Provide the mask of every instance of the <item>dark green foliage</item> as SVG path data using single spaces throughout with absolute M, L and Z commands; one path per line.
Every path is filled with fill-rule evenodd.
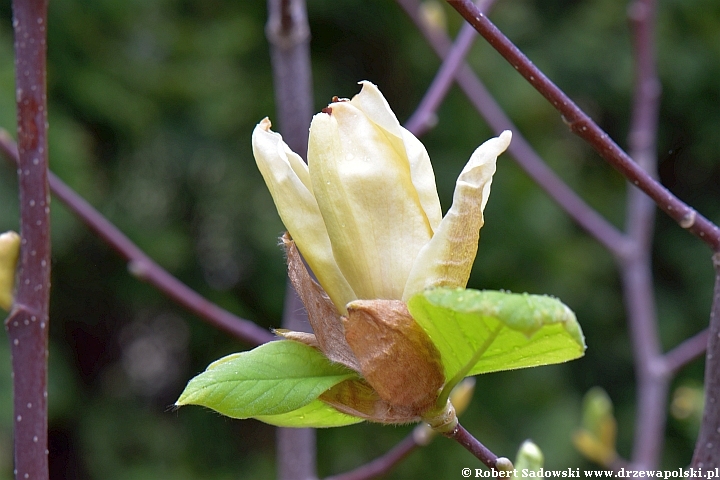
M 52 0 L 49 9 L 50 167 L 168 270 L 223 307 L 267 327 L 279 326 L 285 285 L 283 255 L 276 241 L 283 228 L 250 153 L 250 133 L 262 116 L 275 117 L 268 47 L 264 36 L 265 2 L 181 1 Z M 51 478 L 96 479 L 265 479 L 274 477 L 272 429 L 257 422 L 231 420 L 201 409 L 168 410 L 187 381 L 217 357 L 248 347 L 202 323 L 126 272 L 126 265 L 55 201 L 53 205 L 54 262 L 51 321 L 50 452 Z M 569 438 L 579 423 L 582 394 L 596 384 L 608 390 L 619 421 L 619 453 L 629 455 L 635 387 L 623 307 L 612 257 L 577 227 L 504 155 L 499 162 L 470 287 L 556 295 L 575 311 L 587 341 L 586 357 L 572 363 L 481 376 L 462 424 L 496 453 L 511 456 L 528 436 L 543 449 L 548 469 L 584 465 Z M 671 189 L 717 223 L 720 138 L 720 3 L 714 0 L 670 0 L 659 2 L 658 61 L 664 90 L 658 144 L 660 179 Z M 633 73 L 625 1 L 514 0 L 498 3 L 491 18 L 624 147 L 629 123 Z M 309 1 L 317 110 L 333 96 L 350 97 L 360 89 L 355 83 L 363 78 L 377 83 L 402 121 L 409 117 L 440 64 L 395 2 L 355 2 Z M 490 49 L 479 41 L 467 59 L 544 159 L 593 206 L 619 227 L 623 224 L 626 183 L 587 147 L 571 135 L 555 111 Z M 706 326 L 713 283 L 709 250 L 665 217 L 659 217 L 653 254 L 663 346 L 668 349 Z M 474 148 L 491 134 L 460 91 L 454 88 L 438 113 L 439 125 L 423 138 L 435 167 L 443 208 L 449 207 L 455 178 Z M 319 471 L 323 476 L 362 464 L 388 449 L 410 430 L 366 424 L 319 432 Z M 441 437 L 428 448 L 406 460 L 390 478 L 456 478 L 461 466 L 476 466 L 476 459 Z M 0 8 L 0 126 L 15 132 L 12 35 L 9 5 Z M 11 479 L 11 421 L 8 347 L 0 341 L 0 479 Z M 670 418 L 664 468 L 688 464 L 695 434 L 683 421 Z M 0 161 L 0 231 L 18 228 L 15 169 Z M 683 369 L 674 385 L 703 381 L 701 360 Z M 446 8 L 452 32 L 460 26 L 456 13 Z

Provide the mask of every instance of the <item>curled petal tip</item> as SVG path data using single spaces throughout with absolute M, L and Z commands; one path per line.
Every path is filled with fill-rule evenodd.
M 272 124 L 269 118 L 267 117 L 266 117 L 261 120 L 257 126 L 257 128 L 259 128 L 265 131 L 270 131 Z
M 508 147 L 511 141 L 512 137 L 512 132 L 509 130 L 504 130 L 498 137 L 504 145 L 504 149 Z

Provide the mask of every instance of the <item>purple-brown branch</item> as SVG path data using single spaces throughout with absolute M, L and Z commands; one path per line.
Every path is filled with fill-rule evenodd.
M 417 108 L 404 126 L 416 136 L 421 136 L 435 124 L 435 113 L 443 101 L 458 74 L 460 68 L 464 65 L 464 60 L 478 34 L 471 25 L 464 23 L 454 43 L 447 53 L 440 68 Z M 487 13 L 495 0 L 481 0 L 477 3 L 480 10 Z
M 462 64 L 457 71 L 455 79 L 470 101 L 476 109 L 497 134 L 505 130 L 513 130 L 513 140 L 507 150 L 522 168 L 573 220 L 601 243 L 617 257 L 624 257 L 631 246 L 623 234 L 587 204 L 549 168 L 523 136 L 519 130 L 511 121 L 467 64 Z M 418 14 L 419 1 L 415 0 L 398 0 L 399 5 L 404 9 L 439 57 L 444 58 L 451 49 L 451 41 L 444 33 L 427 27 Z
M 496 455 L 486 447 L 467 431 L 462 425 L 458 424 L 456 428 L 450 432 L 446 433 L 445 436 L 456 441 L 482 462 L 490 469 L 495 469 L 497 466 L 498 456 Z
M 665 370 L 668 372 L 668 375 L 674 375 L 684 366 L 702 355 L 706 350 L 709 339 L 709 329 L 704 330 L 689 338 L 683 341 L 665 354 L 663 358 Z
M 423 97 L 415 111 L 404 126 L 416 136 L 421 136 L 436 123 L 435 114 L 448 92 L 460 67 L 464 64 L 464 60 L 477 35 L 473 27 L 466 23 L 461 29 L 456 40 L 444 60 L 433 81 Z M 480 7 L 484 12 L 487 8 Z
M 656 464 L 662 445 L 662 430 L 664 423 L 667 383 L 673 372 L 703 352 L 702 334 L 680 345 L 668 355 L 667 361 L 661 356 L 656 326 L 649 252 L 653 228 L 654 206 L 652 201 L 636 188 L 629 189 L 628 233 L 626 237 L 612 227 L 581 201 L 575 201 L 574 194 L 559 178 L 553 183 L 539 180 L 531 174 L 579 223 L 616 255 L 624 274 L 626 296 L 635 349 L 640 388 L 638 431 L 639 439 L 635 459 L 639 465 Z M 632 4 L 629 13 L 635 32 L 636 79 L 632 125 L 629 137 L 632 157 L 652 178 L 656 163 L 655 146 L 660 88 L 655 72 L 654 47 L 654 1 L 638 0 Z M 420 133 L 429 127 L 428 122 L 446 93 L 451 76 L 455 77 L 481 113 L 496 130 L 513 127 L 469 68 L 462 63 L 462 55 L 467 51 L 472 36 L 463 28 L 452 50 L 446 35 L 426 27 L 417 14 L 417 3 L 412 0 L 398 0 L 441 57 L 449 52 L 431 88 L 408 123 L 408 127 Z M 528 146 L 518 160 L 522 165 L 524 159 L 531 158 L 538 165 L 547 168 Z M 574 203 L 585 209 L 584 214 L 576 214 L 566 206 Z M 694 214 L 691 213 L 683 227 L 687 228 Z M 587 218 L 594 218 L 589 227 L 585 224 Z M 540 167 L 537 172 L 544 173 Z M 479 22 L 481 15 L 476 15 Z
M 146 254 L 115 226 L 78 194 L 51 172 L 48 172 L 49 189 L 93 232 L 104 241 L 127 261 L 132 274 L 152 285 L 178 304 L 186 308 L 210 324 L 251 345 L 258 345 L 274 339 L 274 335 L 250 321 L 242 319 L 206 299 L 166 271 Z M 18 152 L 15 144 L 5 131 L 0 130 L 0 152 L 17 164 L 18 160 Z
M 720 466 L 720 254 L 716 253 L 713 257 L 713 261 L 716 274 L 712 308 L 710 318 L 708 348 L 706 356 L 704 388 L 705 386 L 705 404 L 702 422 L 691 465 L 695 468 L 701 468 L 706 471 L 714 470 Z
M 290 148 L 305 158 L 308 144 L 308 132 L 313 110 L 312 77 L 309 42 L 310 36 L 305 0 L 268 0 L 268 21 L 266 27 L 266 35 L 270 43 L 276 107 L 280 132 Z M 316 477 L 316 435 L 313 429 L 278 428 L 277 433 L 277 453 L 278 479 L 283 480 L 305 480 Z M 307 331 L 309 326 L 303 315 L 304 308 L 289 280 L 286 285 L 286 296 L 283 314 L 283 328 L 299 331 Z
M 15 37 L 17 122 L 18 126 L 19 152 L 18 173 L 19 187 L 21 248 L 15 301 L 10 314 L 5 323 L 11 345 L 13 380 L 14 415 L 15 479 L 49 479 L 47 440 L 47 369 L 51 249 L 50 238 L 50 196 L 47 177 L 47 144 L 46 57 L 47 0 L 13 0 L 13 22 Z
M 563 119 L 572 131 L 594 148 L 607 162 L 648 195 L 659 207 L 682 227 L 688 230 L 702 240 L 714 251 L 720 251 L 720 229 L 714 224 L 676 197 L 639 166 L 586 114 L 563 92 L 538 69 L 484 14 L 469 0 L 448 0 L 449 4 L 455 8 L 486 40 L 494 48 L 541 94 L 562 114 Z
M 720 251 L 720 229 L 672 194 L 646 171 L 654 169 L 659 89 L 659 83 L 655 75 L 653 27 L 655 1 L 636 0 L 628 12 L 635 25 L 636 60 L 637 66 L 635 101 L 630 139 L 635 162 L 623 151 L 516 47 L 469 0 L 447 0 L 463 17 L 560 112 L 571 130 L 593 147 L 599 154 L 683 228 L 687 229 L 712 248 L 714 252 Z M 619 256 L 639 384 L 638 416 L 633 457 L 635 469 L 657 465 L 662 446 L 667 391 L 670 374 L 679 367 L 678 361 L 689 361 L 697 351 L 698 342 L 693 341 L 683 345 L 682 356 L 669 356 L 670 363 L 661 355 L 654 306 L 649 250 L 652 233 L 654 206 L 643 194 L 633 190 L 629 195 L 628 220 L 629 249 Z M 720 431 L 720 409 L 706 408 L 702 433 L 697 443 L 694 464 L 719 465 L 718 438 Z M 716 296 L 713 303 L 706 369 L 706 404 L 720 403 L 720 383 L 717 370 L 710 362 L 720 356 L 720 344 L 713 333 L 712 321 L 717 322 L 720 298 Z
M 390 472 L 393 468 L 410 454 L 421 446 L 417 443 L 413 434 L 409 434 L 391 449 L 383 455 L 353 470 L 340 474 L 327 477 L 323 480 L 367 480 L 377 478 Z
M 656 467 L 659 463 L 663 444 L 667 405 L 667 395 L 670 377 L 663 363 L 655 305 L 650 252 L 654 227 L 655 205 L 643 192 L 630 185 L 628 189 L 628 204 L 626 216 L 626 231 L 634 247 L 618 263 L 622 274 L 623 288 L 638 387 L 637 391 L 635 433 L 632 461 L 635 468 L 644 469 Z M 633 34 L 633 49 L 635 76 L 632 115 L 629 136 L 630 155 L 638 166 L 654 178 L 657 163 L 656 146 L 660 88 L 655 66 L 655 42 L 654 38 L 655 0 L 633 0 L 628 11 Z

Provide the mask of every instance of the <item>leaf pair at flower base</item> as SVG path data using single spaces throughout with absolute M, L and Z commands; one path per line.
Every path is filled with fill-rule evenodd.
M 305 426 L 324 427 L 348 425 L 362 420 L 343 414 L 317 399 L 321 394 L 342 381 L 358 377 L 354 372 L 339 364 L 331 362 L 315 349 L 295 341 L 281 340 L 262 345 L 250 351 L 230 355 L 222 358 L 209 365 L 206 371 L 191 380 L 176 403 L 177 406 L 192 404 L 207 406 L 227 416 L 235 418 L 257 418 L 267 423 L 283 426 Z
M 316 347 L 294 340 L 278 340 L 249 351 L 228 356 L 211 364 L 206 371 L 191 380 L 177 402 L 177 406 L 191 404 L 202 405 L 234 418 L 254 418 L 273 425 L 296 427 L 325 427 L 349 425 L 367 419 L 389 423 L 404 423 L 428 419 L 422 415 L 418 418 L 407 417 L 414 407 L 385 401 L 357 371 L 328 359 Z M 565 362 L 582 356 L 585 348 L 583 335 L 572 311 L 558 300 L 551 297 L 491 291 L 438 288 L 419 293 L 410 299 L 407 306 L 414 319 L 431 340 L 441 363 L 446 383 L 438 388 L 434 405 L 424 406 L 430 414 L 443 409 L 451 390 L 463 377 L 482 373 Z M 367 348 L 373 349 L 372 332 L 363 332 L 368 335 Z

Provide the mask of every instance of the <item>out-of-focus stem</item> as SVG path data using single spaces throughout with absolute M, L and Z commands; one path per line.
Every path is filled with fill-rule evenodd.
M 676 197 L 639 166 L 586 114 L 563 92 L 551 81 L 469 0 L 448 0 L 449 4 L 455 8 L 523 77 L 561 113 L 565 122 L 573 132 L 583 139 L 599 153 L 606 161 L 651 198 L 660 208 L 680 225 L 698 237 L 714 251 L 720 251 L 720 229 L 713 223 Z
M 517 127 L 513 124 L 482 83 L 467 65 L 463 63 L 456 72 L 456 81 L 476 109 L 497 134 L 505 130 L 513 130 L 513 140 L 507 150 L 521 167 L 570 217 L 616 256 L 624 256 L 629 247 L 629 243 L 623 234 L 588 205 L 550 169 L 525 139 Z M 398 0 L 398 2 L 414 22 L 439 57 L 444 58 L 451 49 L 451 41 L 444 32 L 428 28 L 418 14 L 419 1 L 415 0 Z
M 12 359 L 14 412 L 14 473 L 16 479 L 49 479 L 47 440 L 47 369 L 51 256 L 50 231 L 50 195 L 47 178 L 48 164 L 46 76 L 46 42 L 47 0 L 13 0 L 13 24 L 15 32 L 15 50 L 17 118 L 19 146 L 18 176 L 19 186 L 21 247 L 16 294 L 10 315 L 5 323 L 10 343 Z
M 410 434 L 382 456 L 351 471 L 340 474 L 327 477 L 323 480 L 367 480 L 379 477 L 388 473 L 399 463 L 411 453 L 421 446 L 415 440 L 414 435 Z
M 313 109 L 312 78 L 309 44 L 310 32 L 307 17 L 305 0 L 268 0 L 268 21 L 266 27 L 266 34 L 270 44 L 276 105 L 279 127 L 285 141 L 291 149 L 305 158 L 307 150 L 308 132 Z M 297 429 L 279 428 L 277 432 L 277 454 L 278 476 L 279 480 L 307 480 L 316 478 L 316 438 L 314 429 Z M 303 308 L 295 291 L 288 281 L 286 288 L 286 298 L 283 316 L 283 327 L 294 330 L 307 330 L 309 327 L 302 316 Z
M 175 302 L 191 311 L 210 324 L 229 333 L 239 339 L 252 345 L 258 345 L 276 338 L 270 332 L 250 321 L 242 319 L 209 301 L 166 271 L 147 255 L 114 225 L 77 193 L 51 172 L 48 172 L 48 180 L 51 192 L 62 202 L 92 231 L 125 259 L 128 263 L 131 273 L 155 287 Z M 5 131 L 0 130 L 0 152 L 18 164 L 18 155 L 16 145 Z
M 434 123 L 435 113 L 443 101 L 454 81 L 459 69 L 464 65 L 464 60 L 478 34 L 471 25 L 465 23 L 461 28 L 455 42 L 446 55 L 441 66 L 427 91 L 416 110 L 404 126 L 415 135 L 419 136 L 425 133 Z M 477 3 L 480 10 L 487 13 L 496 0 L 479 0 Z
M 279 128 L 284 140 L 292 150 L 305 158 L 307 150 L 308 131 L 313 111 L 312 76 L 309 45 L 310 41 L 310 32 L 307 17 L 305 0 L 268 0 L 268 21 L 266 27 L 266 33 L 270 45 L 276 106 Z
M 636 375 L 638 384 L 635 432 L 632 460 L 635 469 L 649 469 L 658 467 L 663 444 L 669 379 L 668 370 L 664 368 L 657 322 L 651 264 L 651 249 L 654 223 L 655 203 L 630 183 L 628 193 L 628 205 L 626 217 L 626 231 L 633 245 L 626 257 L 618 259 L 622 275 L 624 296 L 633 350 Z M 630 155 L 639 167 L 654 179 L 657 162 L 656 145 L 660 89 L 655 66 L 655 41 L 654 36 L 655 0 L 633 0 L 628 11 L 634 36 L 633 49 L 635 76 L 632 116 L 629 137 Z
M 664 357 L 664 367 L 668 372 L 669 375 L 674 375 L 681 368 L 704 353 L 708 345 L 709 335 L 709 328 L 704 330 L 685 340 L 666 353 Z
M 691 465 L 695 468 L 701 468 L 705 471 L 712 471 L 720 466 L 720 254 L 716 253 L 713 258 L 716 275 L 712 307 L 710 317 L 709 335 L 705 368 L 705 404 L 702 422 Z

